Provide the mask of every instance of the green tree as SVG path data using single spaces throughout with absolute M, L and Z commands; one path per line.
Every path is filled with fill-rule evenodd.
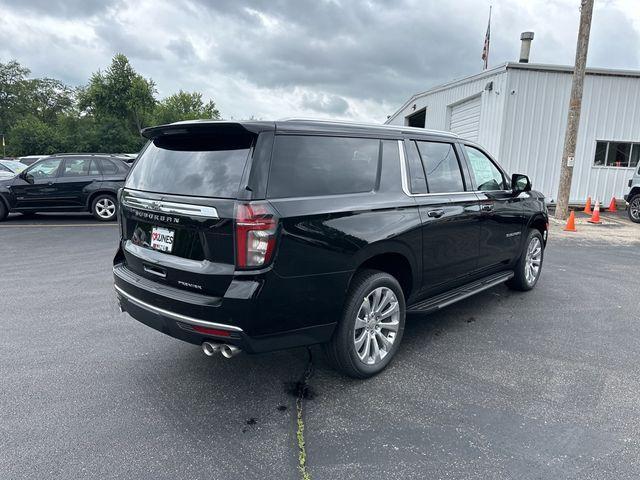
M 155 85 L 153 81 L 145 78 L 135 72 L 125 55 L 119 53 L 113 57 L 111 65 L 104 73 L 100 71 L 93 74 L 87 87 L 81 90 L 78 95 L 80 111 L 95 116 L 97 120 L 106 119 L 120 119 L 132 135 L 139 136 L 140 129 L 148 125 L 156 103 L 155 96 Z
M 58 130 L 53 126 L 47 124 L 35 116 L 26 116 L 15 123 L 12 127 L 7 136 L 7 154 L 15 156 L 19 156 L 33 154 L 52 154 L 58 152 L 61 147 L 61 139 Z
M 91 76 L 88 85 L 78 89 L 72 88 L 53 78 L 29 78 L 30 70 L 14 60 L 0 64 L 0 133 L 6 134 L 7 154 L 14 155 L 45 154 L 65 151 L 70 152 L 137 152 L 145 141 L 140 135 L 140 128 L 154 124 L 201 118 L 218 119 L 220 115 L 213 101 L 204 102 L 201 93 L 181 91 L 157 102 L 154 82 L 137 73 L 124 55 L 118 54 L 113 57 L 111 64 L 104 72 L 98 71 Z
M 72 114 L 75 106 L 75 92 L 70 88 L 58 80 L 49 78 L 37 79 L 29 80 L 27 86 L 27 90 L 30 112 L 46 123 L 51 124 L 55 123 L 58 119 L 60 115 L 65 115 Z
M 198 92 L 185 92 L 181 90 L 177 93 L 169 96 L 159 102 L 156 107 L 154 117 L 154 124 L 166 124 L 178 121 L 200 119 L 220 119 L 220 113 L 217 109 L 215 103 L 211 100 L 205 103 L 202 99 L 202 94 Z
M 6 63 L 0 63 L 0 133 L 7 133 L 13 124 L 22 116 L 28 113 L 29 107 L 27 99 L 29 70 L 21 65 L 17 61 L 13 60 Z

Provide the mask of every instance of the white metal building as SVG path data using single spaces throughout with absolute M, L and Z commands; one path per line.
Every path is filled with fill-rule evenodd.
M 543 192 L 549 201 L 555 202 L 557 193 L 572 77 L 572 67 L 524 63 L 506 63 L 476 75 L 450 82 L 413 96 L 387 120 L 388 124 L 417 126 L 454 132 L 465 138 L 476 141 L 482 145 L 511 173 L 524 173 L 530 177 L 535 189 Z M 630 71 L 603 69 L 587 69 L 571 191 L 570 203 L 581 203 L 589 196 L 607 204 L 612 196 L 621 199 L 640 157 L 640 71 Z

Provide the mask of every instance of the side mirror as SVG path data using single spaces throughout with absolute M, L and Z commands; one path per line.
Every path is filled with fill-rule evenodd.
M 31 175 L 25 170 L 18 175 L 18 176 L 25 181 L 31 184 L 35 183 L 34 182 L 34 178 L 33 175 Z
M 513 174 L 511 179 L 511 183 L 513 192 L 517 194 L 517 193 L 526 192 L 530 191 L 532 187 L 530 180 L 527 175 L 519 174 Z

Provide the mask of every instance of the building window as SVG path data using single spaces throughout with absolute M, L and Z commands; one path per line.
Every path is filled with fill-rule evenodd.
M 594 162 L 594 166 L 618 167 L 627 168 L 633 168 L 638 165 L 640 158 L 640 143 L 605 141 L 597 141 Z

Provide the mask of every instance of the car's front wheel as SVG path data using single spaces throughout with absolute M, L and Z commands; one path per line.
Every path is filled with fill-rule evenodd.
M 524 250 L 514 269 L 514 277 L 506 283 L 508 286 L 515 290 L 526 291 L 533 289 L 538 282 L 541 272 L 544 255 L 544 245 L 541 233 L 536 229 L 531 229 L 529 232 L 525 242 Z
M 356 378 L 368 378 L 382 371 L 390 362 L 397 350 L 403 334 L 406 312 L 404 295 L 401 286 L 395 278 L 387 273 L 373 270 L 364 270 L 357 273 L 353 280 L 349 290 L 342 318 L 335 331 L 331 341 L 325 346 L 325 351 L 330 362 L 336 369 L 349 376 Z
M 629 204 L 628 213 L 630 220 L 636 223 L 640 223 L 640 194 L 634 196 L 629 200 Z
M 8 215 L 8 211 L 2 199 L 0 199 L 0 221 L 3 221 Z
M 92 205 L 92 213 L 94 217 L 98 220 L 103 221 L 111 221 L 116 219 L 117 211 L 116 204 L 116 200 L 114 196 L 106 194 L 102 194 L 104 195 L 99 195 L 93 200 Z

